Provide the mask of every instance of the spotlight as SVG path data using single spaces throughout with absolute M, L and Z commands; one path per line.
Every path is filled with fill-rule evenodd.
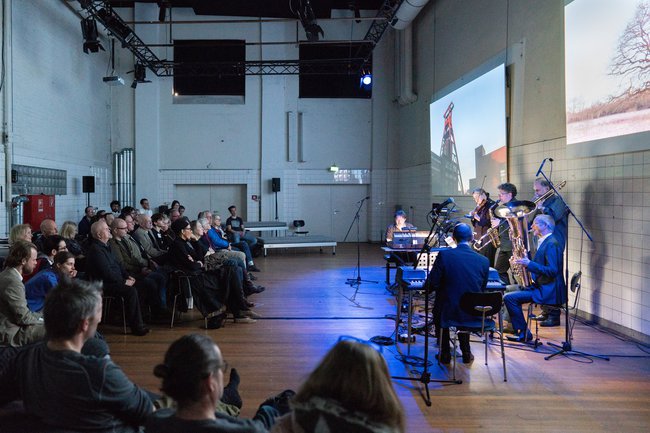
M 83 48 L 84 53 L 88 54 L 90 52 L 96 53 L 100 50 L 105 51 L 98 39 L 98 34 L 96 21 L 92 18 L 86 18 L 81 20 L 81 24 L 82 34 L 84 39 Z
M 300 0 L 297 13 L 302 24 L 309 42 L 315 42 L 319 41 L 319 35 L 324 37 L 324 33 L 322 29 L 317 23 L 316 16 L 309 0 Z
M 360 82 L 359 87 L 365 90 L 371 90 L 372 86 L 372 74 L 370 73 L 363 73 L 361 77 L 360 78 Z
M 133 89 L 137 88 L 138 83 L 147 83 L 151 82 L 150 80 L 146 80 L 146 69 L 145 65 L 138 63 L 134 66 L 133 74 L 134 72 L 134 79 L 131 85 Z

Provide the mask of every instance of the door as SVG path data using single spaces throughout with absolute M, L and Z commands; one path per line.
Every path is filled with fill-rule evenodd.
M 355 219 L 354 217 L 359 206 L 358 201 L 367 196 L 367 186 L 363 185 L 298 185 L 298 215 L 294 218 L 305 220 L 305 228 L 311 234 L 332 237 L 338 242 L 342 242 L 350 226 Z M 359 240 L 365 243 L 368 239 L 367 230 L 367 211 L 366 206 L 371 204 L 366 200 L 359 214 Z M 356 220 L 351 229 L 346 242 L 357 242 L 357 228 Z
M 195 219 L 200 211 L 207 210 L 214 211 L 222 216 L 223 222 L 229 215 L 227 208 L 231 205 L 236 205 L 238 209 L 238 213 L 245 221 L 247 217 L 246 184 L 240 184 L 209 185 L 199 184 L 185 184 L 183 185 L 176 185 L 176 197 L 186 209 L 185 215 L 191 220 Z

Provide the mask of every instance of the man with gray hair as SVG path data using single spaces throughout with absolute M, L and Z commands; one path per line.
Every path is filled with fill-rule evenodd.
M 47 296 L 44 309 L 45 326 L 49 339 L 21 350 L 10 362 L 0 375 L 0 387 L 3 391 L 0 404 L 22 398 L 25 410 L 48 426 L 80 431 L 135 432 L 153 410 L 153 405 L 148 393 L 131 382 L 120 368 L 107 355 L 107 348 L 104 342 L 95 337 L 97 326 L 102 318 L 102 306 L 101 283 L 92 283 L 64 278 Z M 84 355 L 92 352 L 93 356 Z
M 510 316 L 511 322 L 516 335 L 507 337 L 510 341 L 525 342 L 532 340 L 532 333 L 527 328 L 527 324 L 522 311 L 522 304 L 532 302 L 540 304 L 557 305 L 564 303 L 567 295 L 566 286 L 563 275 L 563 263 L 562 258 L 563 242 L 554 235 L 555 221 L 550 215 L 538 215 L 534 220 L 532 227 L 534 235 L 538 237 L 538 247 L 533 260 L 524 257 L 515 262 L 530 271 L 533 282 L 531 286 L 520 291 L 508 293 L 504 296 L 504 302 Z

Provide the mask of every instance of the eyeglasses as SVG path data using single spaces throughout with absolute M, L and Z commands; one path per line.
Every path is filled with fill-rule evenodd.
M 125 230 L 129 228 L 126 226 L 122 227 L 115 227 L 115 229 L 121 230 Z
M 218 366 L 217 365 L 217 369 L 222 371 L 225 375 L 226 370 L 227 372 L 228 366 L 229 366 L 227 361 L 223 360 L 222 362 L 223 363 Z
M 183 230 L 191 230 L 191 226 L 190 228 L 189 226 L 182 229 Z

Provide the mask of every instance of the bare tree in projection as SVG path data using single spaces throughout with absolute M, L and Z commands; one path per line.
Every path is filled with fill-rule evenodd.
M 638 5 L 633 19 L 629 22 L 619 40 L 618 45 L 611 63 L 609 75 L 621 76 L 623 91 L 613 99 L 635 96 L 650 90 L 650 1 L 643 1 Z

